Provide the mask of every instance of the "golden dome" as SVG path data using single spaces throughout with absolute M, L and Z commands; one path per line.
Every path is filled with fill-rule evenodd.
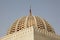
M 40 17 L 36 16 L 32 16 L 31 9 L 30 10 L 30 15 L 29 16 L 25 16 L 20 19 L 20 18 L 15 21 L 12 25 L 10 29 L 9 29 L 7 34 L 11 34 L 20 30 L 23 30 L 24 28 L 33 27 L 31 26 L 38 28 L 40 30 L 44 30 L 42 29 L 49 31 L 47 32 L 55 33 L 55 31 L 54 30 L 48 22 Z

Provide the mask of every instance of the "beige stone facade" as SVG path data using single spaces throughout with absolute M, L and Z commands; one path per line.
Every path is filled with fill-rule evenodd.
M 38 30 L 38 29 L 33 27 L 29 27 L 29 28 L 24 29 L 12 34 L 7 35 L 1 38 L 1 40 L 60 40 L 60 36 L 56 35 L 57 34 L 50 33 L 44 30 Z
M 18 31 L 18 32 L 11 34 L 7 35 L 0 39 L 3 40 L 34 40 L 34 33 L 33 28 L 26 28 L 26 29 Z

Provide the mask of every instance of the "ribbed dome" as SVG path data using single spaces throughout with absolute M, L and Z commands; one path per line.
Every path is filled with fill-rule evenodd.
M 43 29 L 49 32 L 54 33 L 55 33 L 54 29 L 52 28 L 48 22 L 40 17 L 36 16 L 32 16 L 31 11 L 30 9 L 30 15 L 29 16 L 25 16 L 16 20 L 12 25 L 10 29 L 9 29 L 7 34 L 11 34 L 20 30 L 22 30 L 29 27 L 33 27 L 31 26 L 38 28 L 38 30 L 43 30 Z

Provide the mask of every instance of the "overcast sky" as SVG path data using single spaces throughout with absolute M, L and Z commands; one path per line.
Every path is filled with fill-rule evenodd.
M 23 16 L 25 16 L 29 15 L 30 4 L 31 4 L 32 14 L 43 18 L 47 20 L 52 26 L 55 30 L 56 34 L 59 34 L 60 36 L 60 0 L 31 0 L 31 2 L 28 1 L 30 0 L 0 0 L 0 37 L 4 36 L 5 35 L 6 35 L 8 29 L 13 23 L 16 19 L 20 17 L 21 18 Z

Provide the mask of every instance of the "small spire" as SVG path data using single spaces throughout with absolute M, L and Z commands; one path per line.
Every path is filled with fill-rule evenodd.
M 30 16 L 32 16 L 31 5 L 30 3 L 30 8 L 29 13 L 30 11 Z
M 32 16 L 31 5 L 30 6 L 30 16 Z
M 29 9 L 30 14 L 28 15 L 32 16 L 31 5 L 31 0 L 29 0 L 30 4 L 30 11 Z

